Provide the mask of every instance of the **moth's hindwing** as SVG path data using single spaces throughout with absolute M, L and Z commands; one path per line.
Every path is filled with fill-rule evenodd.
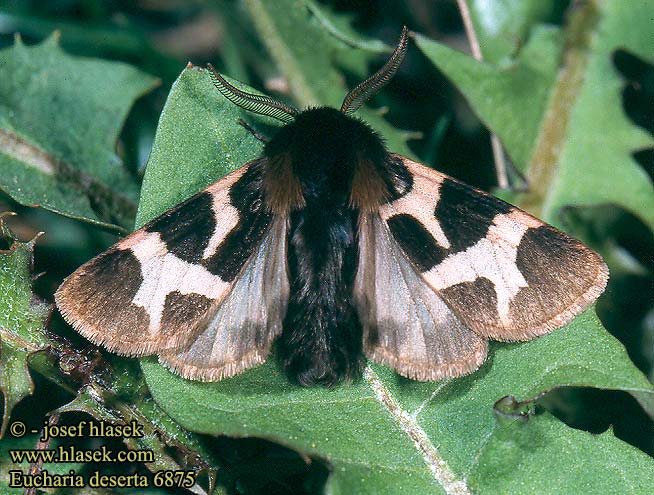
M 80 333 L 91 341 L 119 354 L 130 355 L 165 354 L 165 361 L 187 378 L 210 379 L 214 376 L 228 376 L 263 360 L 279 327 L 276 306 L 270 314 L 259 294 L 260 286 L 247 295 L 237 281 L 253 272 L 283 274 L 284 260 L 279 258 L 280 231 L 283 227 L 278 221 L 273 234 L 273 222 L 263 203 L 261 182 L 263 159 L 245 165 L 141 228 L 81 267 L 65 280 L 54 296 L 64 318 Z M 224 317 L 219 310 L 236 286 L 241 298 L 248 299 L 259 309 L 245 311 L 257 333 L 255 339 L 246 342 L 232 325 L 217 336 L 211 347 L 211 358 L 200 362 L 193 350 L 208 328 Z M 261 252 L 262 240 L 267 237 L 278 244 Z M 277 282 L 280 297 L 285 297 L 282 280 Z M 269 256 L 274 256 L 273 264 L 261 271 L 262 264 L 270 262 Z
M 272 341 L 282 332 L 282 324 L 289 298 L 289 283 L 287 273 L 287 251 L 286 247 L 287 221 L 282 217 L 276 217 L 227 296 L 218 309 L 201 328 L 199 335 L 185 349 L 162 353 L 159 360 L 183 376 L 208 381 L 221 380 L 263 362 L 269 352 Z
M 482 365 L 487 353 L 487 341 L 468 328 L 463 322 L 425 282 L 394 239 L 379 215 L 371 214 L 360 218 L 359 239 L 359 261 L 354 290 L 355 300 L 363 327 L 363 349 L 369 358 L 393 368 L 403 375 L 416 380 L 433 380 L 470 373 Z
M 481 337 L 504 341 L 523 341 L 546 333 L 567 323 L 593 302 L 606 287 L 608 270 L 601 257 L 576 240 L 519 209 L 494 197 L 408 159 L 393 155 L 401 159 L 413 178 L 412 188 L 408 193 L 380 208 L 380 215 L 403 252 L 424 280 L 464 324 Z

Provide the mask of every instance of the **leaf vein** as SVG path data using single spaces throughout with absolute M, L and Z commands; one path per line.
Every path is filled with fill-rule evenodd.
M 457 477 L 426 433 L 416 421 L 408 412 L 404 411 L 377 375 L 371 368 L 367 367 L 364 372 L 364 376 L 375 393 L 377 398 L 405 433 L 413 442 L 416 448 L 420 453 L 436 481 L 438 481 L 448 495 L 467 495 L 471 493 L 465 481 Z

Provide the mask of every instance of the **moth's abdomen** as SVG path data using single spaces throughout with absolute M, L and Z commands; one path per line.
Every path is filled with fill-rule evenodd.
M 358 253 L 356 229 L 357 213 L 347 207 L 324 212 L 319 206 L 310 205 L 291 214 L 288 242 L 288 253 L 290 284 L 290 298 L 280 343 L 280 352 L 288 374 L 301 385 L 308 386 L 319 384 L 331 386 L 345 379 L 352 379 L 359 375 L 362 367 L 362 330 L 357 314 L 353 306 L 352 291 Z

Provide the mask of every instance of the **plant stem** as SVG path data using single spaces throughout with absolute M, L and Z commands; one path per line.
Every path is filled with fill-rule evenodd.
M 468 6 L 465 0 L 457 0 L 457 2 L 473 57 L 478 61 L 482 61 L 483 57 L 481 51 L 479 42 L 475 32 Z M 497 135 L 491 131 L 491 141 L 498 185 L 502 189 L 507 189 L 509 185 L 506 162 L 502 145 Z

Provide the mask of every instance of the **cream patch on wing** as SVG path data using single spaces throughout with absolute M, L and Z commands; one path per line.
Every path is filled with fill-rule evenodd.
M 423 227 L 427 230 L 439 245 L 445 249 L 450 249 L 451 245 L 434 215 L 439 199 L 439 190 L 442 180 L 438 177 L 433 177 L 429 178 L 416 174 L 413 177 L 413 187 L 410 192 L 389 204 L 382 205 L 379 209 L 382 219 L 386 221 L 392 216 L 410 211 L 412 216 L 421 223 Z
M 212 210 L 216 220 L 216 227 L 203 253 L 202 258 L 207 259 L 215 254 L 220 244 L 225 238 L 236 226 L 239 220 L 239 213 L 237 209 L 231 205 L 229 194 L 231 186 L 242 176 L 245 171 L 245 166 L 226 177 L 219 187 L 210 187 L 206 190 L 212 194 Z
M 539 221 L 517 210 L 496 216 L 485 237 L 466 250 L 452 254 L 423 275 L 435 290 L 441 290 L 465 282 L 472 282 L 479 278 L 486 278 L 493 283 L 497 298 L 497 310 L 502 323 L 509 324 L 509 305 L 521 288 L 529 286 L 516 263 L 517 250 L 523 236 L 529 228 L 543 225 Z
M 142 307 L 148 314 L 150 319 L 150 333 L 156 333 L 159 329 L 167 295 L 175 291 L 184 295 L 193 293 L 201 295 L 211 299 L 221 299 L 229 290 L 230 284 L 225 282 L 218 276 L 212 274 L 201 265 L 185 262 L 167 251 L 165 243 L 161 239 L 159 233 L 151 233 L 144 231 L 120 247 L 129 247 L 141 264 L 141 273 L 144 280 L 132 301 L 135 305 Z

